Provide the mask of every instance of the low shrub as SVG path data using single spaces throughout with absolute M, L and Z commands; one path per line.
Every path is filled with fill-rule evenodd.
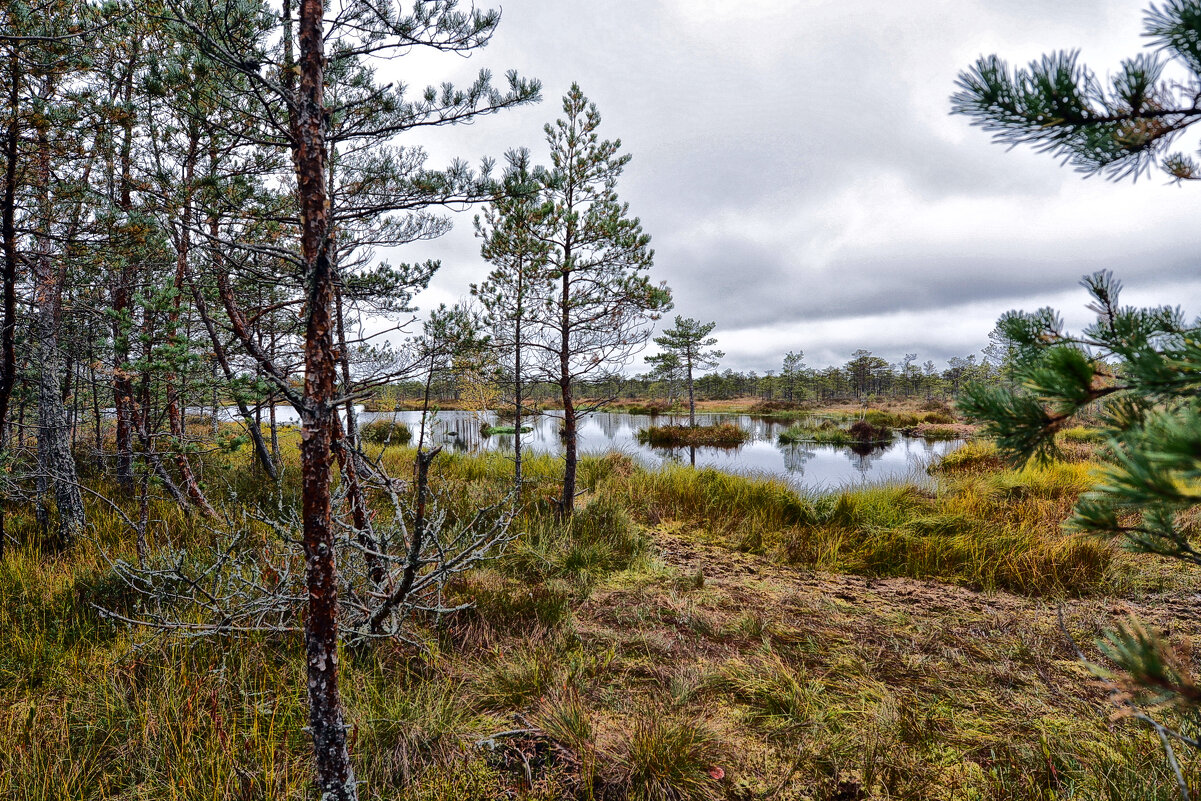
M 513 421 L 516 416 L 516 408 L 511 406 L 507 406 L 496 410 L 497 418 L 502 421 Z M 543 411 L 540 405 L 527 405 L 523 404 L 522 413 L 522 417 L 528 419 L 541 415 Z
M 646 415 L 653 417 L 668 413 L 674 405 L 665 400 L 650 400 L 643 403 L 631 403 L 619 408 L 629 414 Z
M 966 439 L 976 434 L 976 427 L 971 425 L 954 423 L 946 424 L 922 423 L 914 427 L 906 429 L 904 433 L 909 436 L 918 437 L 930 440 L 943 440 Z
M 865 419 L 856 422 L 851 425 L 848 432 L 852 440 L 859 444 L 870 444 L 890 441 L 892 437 L 892 431 L 888 426 L 881 424 L 874 424 Z
M 750 414 L 763 415 L 769 415 L 781 413 L 796 413 L 808 411 L 812 405 L 801 402 L 776 400 L 760 400 L 751 406 L 749 410 Z
M 953 413 L 951 407 L 944 401 L 934 399 L 930 399 L 921 404 L 919 408 L 923 411 L 941 414 L 953 417 Z
M 361 440 L 375 444 L 386 444 L 399 445 L 408 444 L 412 438 L 412 432 L 405 423 L 384 418 L 380 418 L 367 423 L 359 427 L 358 433 Z
M 690 427 L 681 425 L 653 426 L 640 430 L 637 436 L 639 442 L 661 447 L 698 446 L 719 447 L 732 447 L 743 444 L 750 436 L 749 432 L 732 423 L 720 423 L 715 425 Z

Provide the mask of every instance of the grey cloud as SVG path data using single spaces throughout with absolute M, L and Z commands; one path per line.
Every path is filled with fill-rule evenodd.
M 455 56 L 431 56 L 411 63 L 419 70 L 398 75 L 416 86 L 470 77 L 483 66 L 501 74 L 508 67 L 544 80 L 545 103 L 497 115 L 472 126 L 432 130 L 413 139 L 427 145 L 433 166 L 455 157 L 500 156 L 506 148 L 523 145 L 544 160 L 542 124 L 559 116 L 561 95 L 574 79 L 598 103 L 605 137 L 620 138 L 633 158 L 618 189 L 651 235 L 657 252 L 656 278 L 666 279 L 675 291 L 680 314 L 718 321 L 719 331 L 766 330 L 806 322 L 818 325 L 827 343 L 811 341 L 803 346 L 816 363 L 845 361 L 859 345 L 879 350 L 887 359 L 917 350 L 937 359 L 983 347 L 996 315 L 1017 299 L 1028 308 L 1071 290 L 1082 273 L 1109 266 L 1149 292 L 1194 274 L 1190 228 L 1122 192 L 1092 191 L 1087 206 L 1063 211 L 1079 178 L 1047 157 L 1024 150 L 1007 151 L 949 112 L 955 74 L 979 54 L 997 52 L 1020 64 L 1044 51 L 1075 46 L 1104 74 L 1119 58 L 1140 51 L 1140 7 L 1114 1 L 770 3 L 744 7 L 714 2 L 612 0 L 505 3 L 503 22 L 490 48 L 466 61 Z M 445 266 L 434 282 L 436 299 L 464 295 L 487 272 L 471 232 L 471 213 L 455 215 L 455 232 L 437 242 L 419 243 L 389 257 L 394 260 L 441 258 Z M 730 349 L 730 366 L 766 369 L 791 345 L 770 333 Z M 885 212 L 894 235 L 842 242 L 838 216 L 848 204 L 871 220 Z M 913 208 L 884 208 L 864 179 L 889 179 L 903 186 Z M 1029 232 L 1031 207 L 1060 211 L 1062 232 Z M 941 228 L 932 213 L 961 202 L 979 216 L 950 220 Z M 1096 219 L 1128 221 L 1131 234 L 1098 239 Z M 932 326 L 942 315 L 977 315 L 952 334 Z M 983 237 L 989 225 L 1013 235 Z M 906 312 L 906 328 L 898 328 L 895 313 Z M 397 60 L 394 69 L 413 69 L 408 59 Z M 1197 294 L 1171 299 L 1188 305 Z

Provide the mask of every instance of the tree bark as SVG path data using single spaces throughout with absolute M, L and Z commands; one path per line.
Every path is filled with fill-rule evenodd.
M 349 755 L 343 711 L 338 684 L 337 573 L 330 493 L 336 371 L 332 321 L 333 275 L 327 247 L 328 207 L 325 179 L 327 143 L 325 138 L 323 0 L 301 0 L 299 10 L 300 87 L 294 98 L 292 147 L 300 209 L 302 254 L 306 284 L 305 370 L 301 450 L 303 534 L 309 609 L 305 619 L 306 660 L 310 709 L 309 720 L 313 741 L 318 788 L 323 801 L 357 801 L 357 788 Z
M 168 318 L 168 330 L 171 336 L 178 337 L 176 330 L 180 316 L 183 286 L 187 274 L 191 240 L 190 232 L 195 186 L 195 166 L 199 141 L 199 132 L 193 124 L 189 139 L 189 148 L 185 159 L 184 200 L 176 246 L 177 252 L 177 262 L 173 285 L 174 295 Z M 184 451 L 185 427 L 179 399 L 178 377 L 173 368 L 165 378 L 167 397 L 167 410 L 170 429 L 176 441 L 174 461 L 180 473 L 183 488 L 191 500 L 206 516 L 217 517 L 216 513 L 201 489 Z
M 74 459 L 69 447 L 66 411 L 62 395 L 62 365 L 58 339 L 61 311 L 63 271 L 54 269 L 51 260 L 51 160 L 47 120 L 41 119 L 37 125 L 37 178 L 39 190 L 36 249 L 32 263 L 33 271 L 35 312 L 32 357 L 38 367 L 38 492 L 36 514 L 43 531 L 49 527 L 49 515 L 44 496 L 49 483 L 53 484 L 59 522 L 54 544 L 60 550 L 70 547 L 85 525 L 85 514 Z
M 690 427 L 695 428 L 696 423 L 694 387 L 692 358 L 688 358 L 686 363 L 687 371 L 686 375 L 689 400 L 689 419 Z
M 514 430 L 514 486 L 519 504 L 523 480 L 522 471 L 522 429 L 523 396 L 522 363 L 523 327 L 525 282 L 524 281 L 524 262 L 519 258 L 517 273 L 515 328 L 514 345 L 514 387 L 515 391 Z
M 568 519 L 574 514 L 575 489 L 578 458 L 577 447 L 577 424 L 570 367 L 571 349 L 570 267 L 571 261 L 570 237 L 568 237 L 564 248 L 560 319 L 561 338 L 559 355 L 560 377 L 560 390 L 564 408 L 564 423 L 563 434 L 565 461 L 563 486 L 558 511 L 561 519 Z
M 18 258 L 15 222 L 17 172 L 20 138 L 19 106 L 21 79 L 20 64 L 17 52 L 12 52 L 10 66 L 9 102 L 11 117 L 6 133 L 4 146 L 5 168 L 2 204 L 0 211 L 0 245 L 3 249 L 3 317 L 0 321 L 0 414 L 0 448 L 6 449 L 8 441 L 7 421 L 11 397 L 16 379 L 15 333 L 16 321 L 16 279 Z M 0 558 L 3 558 L 6 538 L 4 504 L 0 502 Z

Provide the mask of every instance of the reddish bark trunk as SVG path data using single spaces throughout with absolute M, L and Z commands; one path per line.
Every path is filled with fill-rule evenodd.
M 338 685 L 337 575 L 330 494 L 336 372 L 332 321 L 333 277 L 327 247 L 328 215 L 325 173 L 327 150 L 323 101 L 324 65 L 322 0 L 301 0 L 299 14 L 300 85 L 295 97 L 292 151 L 296 172 L 301 224 L 301 243 L 306 286 L 305 374 L 301 442 L 303 534 L 308 595 L 305 636 L 311 734 L 313 739 L 318 788 L 323 799 L 330 801 L 357 801 L 357 789 L 348 750 L 345 723 Z
M 177 265 L 173 285 L 175 293 L 171 310 L 168 317 L 168 329 L 174 337 L 180 316 L 183 287 L 186 275 L 191 242 L 190 227 L 192 220 L 195 170 L 199 133 L 194 127 L 190 133 L 189 148 L 185 161 L 185 193 L 177 244 Z M 182 447 L 185 435 L 183 417 L 180 407 L 176 373 L 172 370 L 165 378 L 167 393 L 167 409 L 170 429 L 176 441 L 175 463 L 180 473 L 183 488 L 193 503 L 208 517 L 217 517 L 216 513 L 201 489 Z

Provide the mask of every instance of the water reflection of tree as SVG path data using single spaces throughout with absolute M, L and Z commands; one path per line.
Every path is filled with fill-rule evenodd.
M 672 447 L 654 446 L 649 449 L 663 460 L 682 464 L 684 461 L 684 456 L 689 449 L 681 447 Z
M 740 415 L 735 423 L 745 430 L 749 431 L 752 435 L 752 441 L 763 441 L 772 442 L 776 439 L 772 421 L 761 417 L 755 417 L 748 415 Z
M 480 430 L 480 426 L 473 417 L 465 416 L 458 419 L 445 421 L 444 440 L 453 450 L 465 452 L 474 452 L 480 450 L 484 438 Z
M 817 452 L 809 449 L 802 443 L 793 443 L 793 444 L 778 446 L 782 454 L 784 467 L 789 472 L 804 475 L 806 462 L 817 456 Z
M 865 477 L 871 472 L 873 463 L 881 460 L 888 449 L 890 445 L 856 444 L 848 447 L 845 452 L 855 469 Z
M 621 427 L 621 421 L 618 414 L 610 413 L 596 413 L 594 418 L 604 434 L 610 441 L 615 438 Z
M 649 449 L 661 458 L 682 464 L 686 462 L 692 467 L 696 467 L 697 451 L 705 451 L 723 453 L 734 452 L 740 450 L 740 446 L 721 447 L 713 446 L 679 446 L 675 447 L 653 446 Z

